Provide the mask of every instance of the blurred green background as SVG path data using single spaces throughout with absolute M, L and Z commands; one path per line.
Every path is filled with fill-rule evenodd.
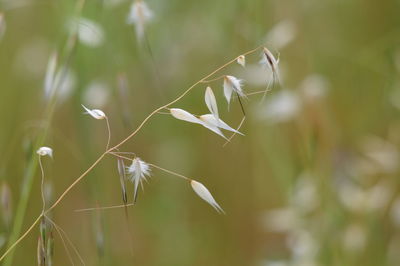
M 1 0 L 0 5 L 0 164 L 1 202 L 0 249 L 4 253 L 9 237 L 15 229 L 21 195 L 28 195 L 26 210 L 22 211 L 22 230 L 26 229 L 41 211 L 40 179 L 35 152 L 39 144 L 54 148 L 54 160 L 44 158 L 48 202 L 52 202 L 103 152 L 107 139 L 106 124 L 83 114 L 82 104 L 103 110 L 109 118 L 112 131 L 112 144 L 116 144 L 136 128 L 151 111 L 173 99 L 202 77 L 239 55 L 262 44 L 280 57 L 281 86 L 275 86 L 262 102 L 260 94 L 250 96 L 244 102 L 247 118 L 241 130 L 246 136 L 237 136 L 225 148 L 223 139 L 205 128 L 177 120 L 168 115 L 158 114 L 120 150 L 134 152 L 143 160 L 194 178 L 206 185 L 227 214 L 219 215 L 195 194 L 185 181 L 152 168 L 152 177 L 140 192 L 137 205 L 129 208 L 129 221 L 127 225 L 123 209 L 78 213 L 73 211 L 81 208 L 122 204 L 116 158 L 108 155 L 52 212 L 52 217 L 67 233 L 88 265 L 260 265 L 264 266 L 365 265 L 400 265 L 400 197 L 399 193 L 400 103 L 400 27 L 400 1 L 325 0 L 277 1 L 256 0 L 146 1 L 154 16 L 146 26 L 144 40 L 139 42 L 133 25 L 126 23 L 132 1 L 116 0 L 85 0 L 80 16 L 88 20 L 79 41 L 73 43 L 72 19 L 77 16 L 77 0 Z M 219 73 L 237 76 L 245 80 L 244 90 L 247 94 L 265 89 L 269 73 L 258 65 L 260 52 L 248 56 L 246 68 L 233 64 Z M 54 100 L 45 97 L 44 82 L 48 60 L 55 51 L 59 56 L 59 67 L 69 67 Z M 12 265 L 35 265 L 39 229 L 35 228 L 15 250 Z M 235 128 L 242 118 L 240 107 L 235 100 L 228 111 L 220 80 L 209 84 L 216 94 L 222 119 Z M 200 84 L 183 100 L 173 105 L 199 115 L 208 112 L 204 103 L 205 84 Z M 55 232 L 54 265 L 70 265 L 67 254 Z M 80 262 L 69 248 L 75 263 Z M 28 182 L 30 174 L 33 178 L 32 187 Z M 132 201 L 132 184 L 128 194 Z

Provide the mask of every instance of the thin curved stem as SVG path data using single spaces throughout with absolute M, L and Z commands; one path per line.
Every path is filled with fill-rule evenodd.
M 149 165 L 160 170 L 170 174 L 174 175 L 183 179 L 187 181 L 191 181 L 192 179 L 183 175 L 180 174 L 167 169 L 161 167 L 154 164 L 149 163 Z
M 234 132 L 223 145 L 224 148 L 231 140 L 232 140 L 235 135 L 237 135 L 237 132 Z M 244 115 L 239 125 L 236 130 L 237 131 L 239 131 L 244 122 L 246 118 Z
M 2 261 L 13 249 L 15 247 L 30 233 L 35 226 L 36 225 L 37 225 L 41 218 L 42 218 L 43 214 L 40 214 L 37 218 L 32 224 L 21 237 L 20 237 L 8 248 L 0 258 L 0 261 Z
M 218 77 L 213 79 L 207 80 L 202 80 L 202 83 L 210 83 L 221 79 L 225 77 L 227 75 L 222 75 Z
M 107 115 L 105 118 L 107 126 L 108 136 L 106 148 L 106 152 L 109 148 L 111 137 L 111 133 L 109 121 Z
M 49 212 L 58 205 L 61 201 L 75 185 L 81 181 L 97 164 L 101 161 L 106 154 L 106 152 L 105 152 L 83 173 L 65 190 L 53 204 L 53 205 L 46 210 L 45 213 L 46 214 Z
M 39 164 L 41 172 L 41 190 L 42 206 L 42 214 L 44 213 L 45 207 L 45 203 L 44 186 L 44 171 L 41 159 L 41 156 L 39 156 Z

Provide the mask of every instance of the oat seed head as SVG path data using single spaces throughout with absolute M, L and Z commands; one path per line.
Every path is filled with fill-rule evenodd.
M 224 94 L 229 106 L 232 96 L 233 93 L 237 93 L 238 96 L 239 94 L 239 97 L 245 97 L 245 95 L 242 89 L 243 84 L 243 80 L 236 78 L 237 77 L 227 75 L 227 76 L 224 77 L 224 82 L 223 84 Z
M 83 104 L 82 106 L 86 111 L 85 115 L 86 114 L 87 114 L 91 115 L 94 118 L 99 120 L 107 118 L 106 117 L 106 116 L 104 112 L 98 109 L 93 109 L 91 110 L 86 107 Z
M 36 153 L 40 156 L 46 156 L 53 157 L 53 150 L 51 148 L 43 146 L 44 147 L 40 147 L 37 151 Z
M 237 59 L 237 63 L 242 66 L 245 67 L 246 63 L 246 60 L 244 55 L 240 55 Z
M 129 180 L 134 184 L 134 201 L 136 202 L 137 197 L 137 193 L 139 185 L 139 183 L 142 185 L 143 180 L 147 181 L 146 177 L 151 175 L 150 174 L 150 166 L 145 162 L 140 159 L 140 158 L 137 157 L 133 160 L 131 165 L 127 167 L 127 172 Z

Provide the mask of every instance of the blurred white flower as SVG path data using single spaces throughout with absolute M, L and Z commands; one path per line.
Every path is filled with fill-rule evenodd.
M 400 197 L 397 197 L 392 204 L 392 206 L 390 212 L 390 216 L 393 223 L 398 227 L 400 227 Z
M 397 88 L 396 88 L 390 93 L 388 99 L 389 101 L 395 108 L 400 109 L 400 89 L 398 86 Z M 399 73 L 400 71 L 400 54 L 399 56 Z
M 53 157 L 53 150 L 51 148 L 43 146 L 44 147 L 40 147 L 37 151 L 36 153 L 41 156 L 46 156 Z
M 298 211 L 290 207 L 285 208 L 277 209 L 266 211 L 261 218 L 262 225 L 266 231 L 284 232 L 288 232 L 293 230 L 297 230 L 299 228 L 303 225 L 303 221 L 301 216 Z
M 207 188 L 202 184 L 201 183 L 194 180 L 191 180 L 190 183 L 192 187 L 192 188 L 198 196 L 211 205 L 216 211 L 220 213 L 224 213 L 224 210 L 220 207 L 211 194 Z
M 44 92 L 47 97 L 49 97 L 54 87 L 55 78 L 56 74 L 57 62 L 58 54 L 55 52 L 53 52 L 50 56 L 47 66 L 46 71 L 44 83 Z
M 142 185 L 143 180 L 147 181 L 146 176 L 150 176 L 150 166 L 139 158 L 137 156 L 132 162 L 132 163 L 128 168 L 127 166 L 127 171 L 128 177 L 133 184 L 134 182 L 134 202 L 136 202 L 139 183 L 141 184 L 143 189 L 143 183 Z
M 298 179 L 294 188 L 293 193 L 291 200 L 293 206 L 300 211 L 307 213 L 313 211 L 317 207 L 319 202 L 317 192 L 317 188 L 315 184 L 312 179 L 312 177 L 307 174 L 302 174 Z
M 282 260 L 267 260 L 263 262 L 259 265 L 262 266 L 289 266 L 291 265 L 290 262 Z
M 399 168 L 400 164 L 400 155 L 397 147 L 393 144 L 385 140 L 375 136 L 370 136 L 364 138 L 362 142 L 361 149 L 363 150 L 363 154 L 369 159 L 369 168 L 370 174 L 383 173 L 392 173 L 396 172 Z
M 98 81 L 92 81 L 86 88 L 84 92 L 84 102 L 88 105 L 93 106 L 104 107 L 107 102 L 109 98 L 109 91 L 110 91 L 108 87 L 104 82 Z
M 51 49 L 48 40 L 41 37 L 33 37 L 27 42 L 23 42 L 19 43 L 17 51 L 14 58 L 14 61 L 12 66 L 15 71 L 19 74 L 19 78 L 24 79 L 30 82 L 35 81 L 42 78 L 45 71 L 46 63 L 47 63 L 49 50 Z
M 97 47 L 103 44 L 105 38 L 104 37 L 104 32 L 101 26 L 93 21 L 85 18 L 75 18 L 70 21 L 69 25 L 69 30 L 72 32 L 77 32 L 78 36 L 80 42 L 85 45 L 91 47 Z
M 326 79 L 322 76 L 317 74 L 313 74 L 308 76 L 303 80 L 303 81 L 300 86 L 300 90 L 305 99 L 305 100 L 312 101 L 320 99 L 325 97 L 328 91 L 328 83 Z
M 295 264 L 293 265 L 315 265 L 315 261 L 317 253 L 319 249 L 319 244 L 312 234 L 310 232 L 302 229 L 289 233 L 287 240 L 287 243 L 292 252 L 292 259 Z
M 238 64 L 244 67 L 245 67 L 246 63 L 246 60 L 244 55 L 240 55 L 239 57 L 238 55 L 237 62 Z
M 6 23 L 4 15 L 1 11 L 0 13 L 0 41 L 1 41 L 5 33 L 6 29 Z
M 289 90 L 280 90 L 280 91 L 268 97 L 263 108 L 259 114 L 260 118 L 265 119 L 270 123 L 274 123 L 285 122 L 290 120 L 297 116 L 301 110 L 302 104 L 301 100 L 297 94 Z
M 229 106 L 232 97 L 232 93 L 236 93 L 239 97 L 245 97 L 245 95 L 243 92 L 242 88 L 243 84 L 243 81 L 233 76 L 224 76 L 224 82 L 223 84 L 224 94 Z
M 12 193 L 10 188 L 8 184 L 4 181 L 3 181 L 0 187 L 0 208 L 1 218 L 5 226 L 8 227 L 11 225 L 12 218 L 13 214 L 13 210 L 12 206 L 13 204 L 12 197 Z M 1 249 L 1 244 L 0 247 Z
M 94 118 L 99 120 L 107 118 L 106 117 L 106 116 L 104 112 L 98 109 L 93 109 L 91 110 L 87 108 L 83 105 L 82 106 L 86 111 L 85 115 L 86 114 L 87 114 L 91 115 Z
M 370 188 L 364 189 L 356 185 L 346 181 L 340 184 L 338 188 L 338 192 L 339 198 L 344 206 L 351 211 L 356 212 L 364 212 L 377 211 L 381 209 L 387 205 L 389 201 L 393 194 L 393 189 L 390 184 L 383 181 L 375 185 Z
M 56 52 L 51 54 L 48 62 L 45 76 L 44 85 L 44 94 L 46 101 L 56 96 L 59 102 L 66 100 L 70 96 L 73 91 L 75 87 L 76 81 L 76 77 L 73 71 L 65 66 L 61 66 L 57 71 L 57 64 L 58 56 Z
M 139 41 L 142 41 L 144 36 L 145 31 L 145 27 L 148 22 L 151 21 L 154 15 L 147 5 L 143 0 L 134 0 L 134 1 L 131 6 L 129 16 L 128 14 L 127 23 L 129 24 L 133 24 L 135 27 L 137 37 Z
M 357 252 L 363 249 L 366 243 L 367 239 L 367 231 L 361 226 L 357 224 L 350 224 L 345 230 L 342 237 L 344 249 L 347 251 L 353 252 Z
M 273 27 L 267 34 L 265 42 L 269 44 L 272 47 L 279 50 L 283 48 L 291 42 L 293 41 L 296 36 L 297 32 L 296 26 L 294 22 L 289 20 L 282 20 L 273 26 Z

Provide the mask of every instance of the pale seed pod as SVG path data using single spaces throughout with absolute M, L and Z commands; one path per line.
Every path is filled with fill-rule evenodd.
M 106 117 L 106 116 L 104 112 L 98 109 L 93 109 L 91 110 L 86 107 L 83 104 L 82 107 L 86 110 L 86 114 L 88 114 L 92 116 L 94 118 L 99 120 L 107 118 Z
M 244 55 L 240 55 L 239 57 L 238 55 L 237 62 L 238 64 L 244 67 L 245 67 L 246 61 L 245 57 Z
M 46 156 L 53 157 L 53 150 L 51 148 L 43 146 L 44 147 L 40 147 L 37 151 L 36 153 L 41 156 Z
M 232 96 L 232 94 L 235 93 L 240 97 L 245 97 L 245 95 L 242 89 L 243 83 L 243 81 L 233 76 L 226 75 L 228 76 L 224 76 L 223 88 L 224 90 L 224 94 L 229 106 Z
M 218 122 L 219 119 L 219 115 L 217 103 L 215 96 L 211 88 L 209 87 L 206 88 L 205 97 L 205 102 L 207 106 L 210 111 L 215 117 Z
M 215 200 L 207 188 L 202 184 L 201 183 L 194 180 L 191 180 L 190 183 L 192 187 L 192 188 L 197 195 L 212 206 L 217 212 L 222 213 L 224 214 L 225 212 L 224 211 Z

